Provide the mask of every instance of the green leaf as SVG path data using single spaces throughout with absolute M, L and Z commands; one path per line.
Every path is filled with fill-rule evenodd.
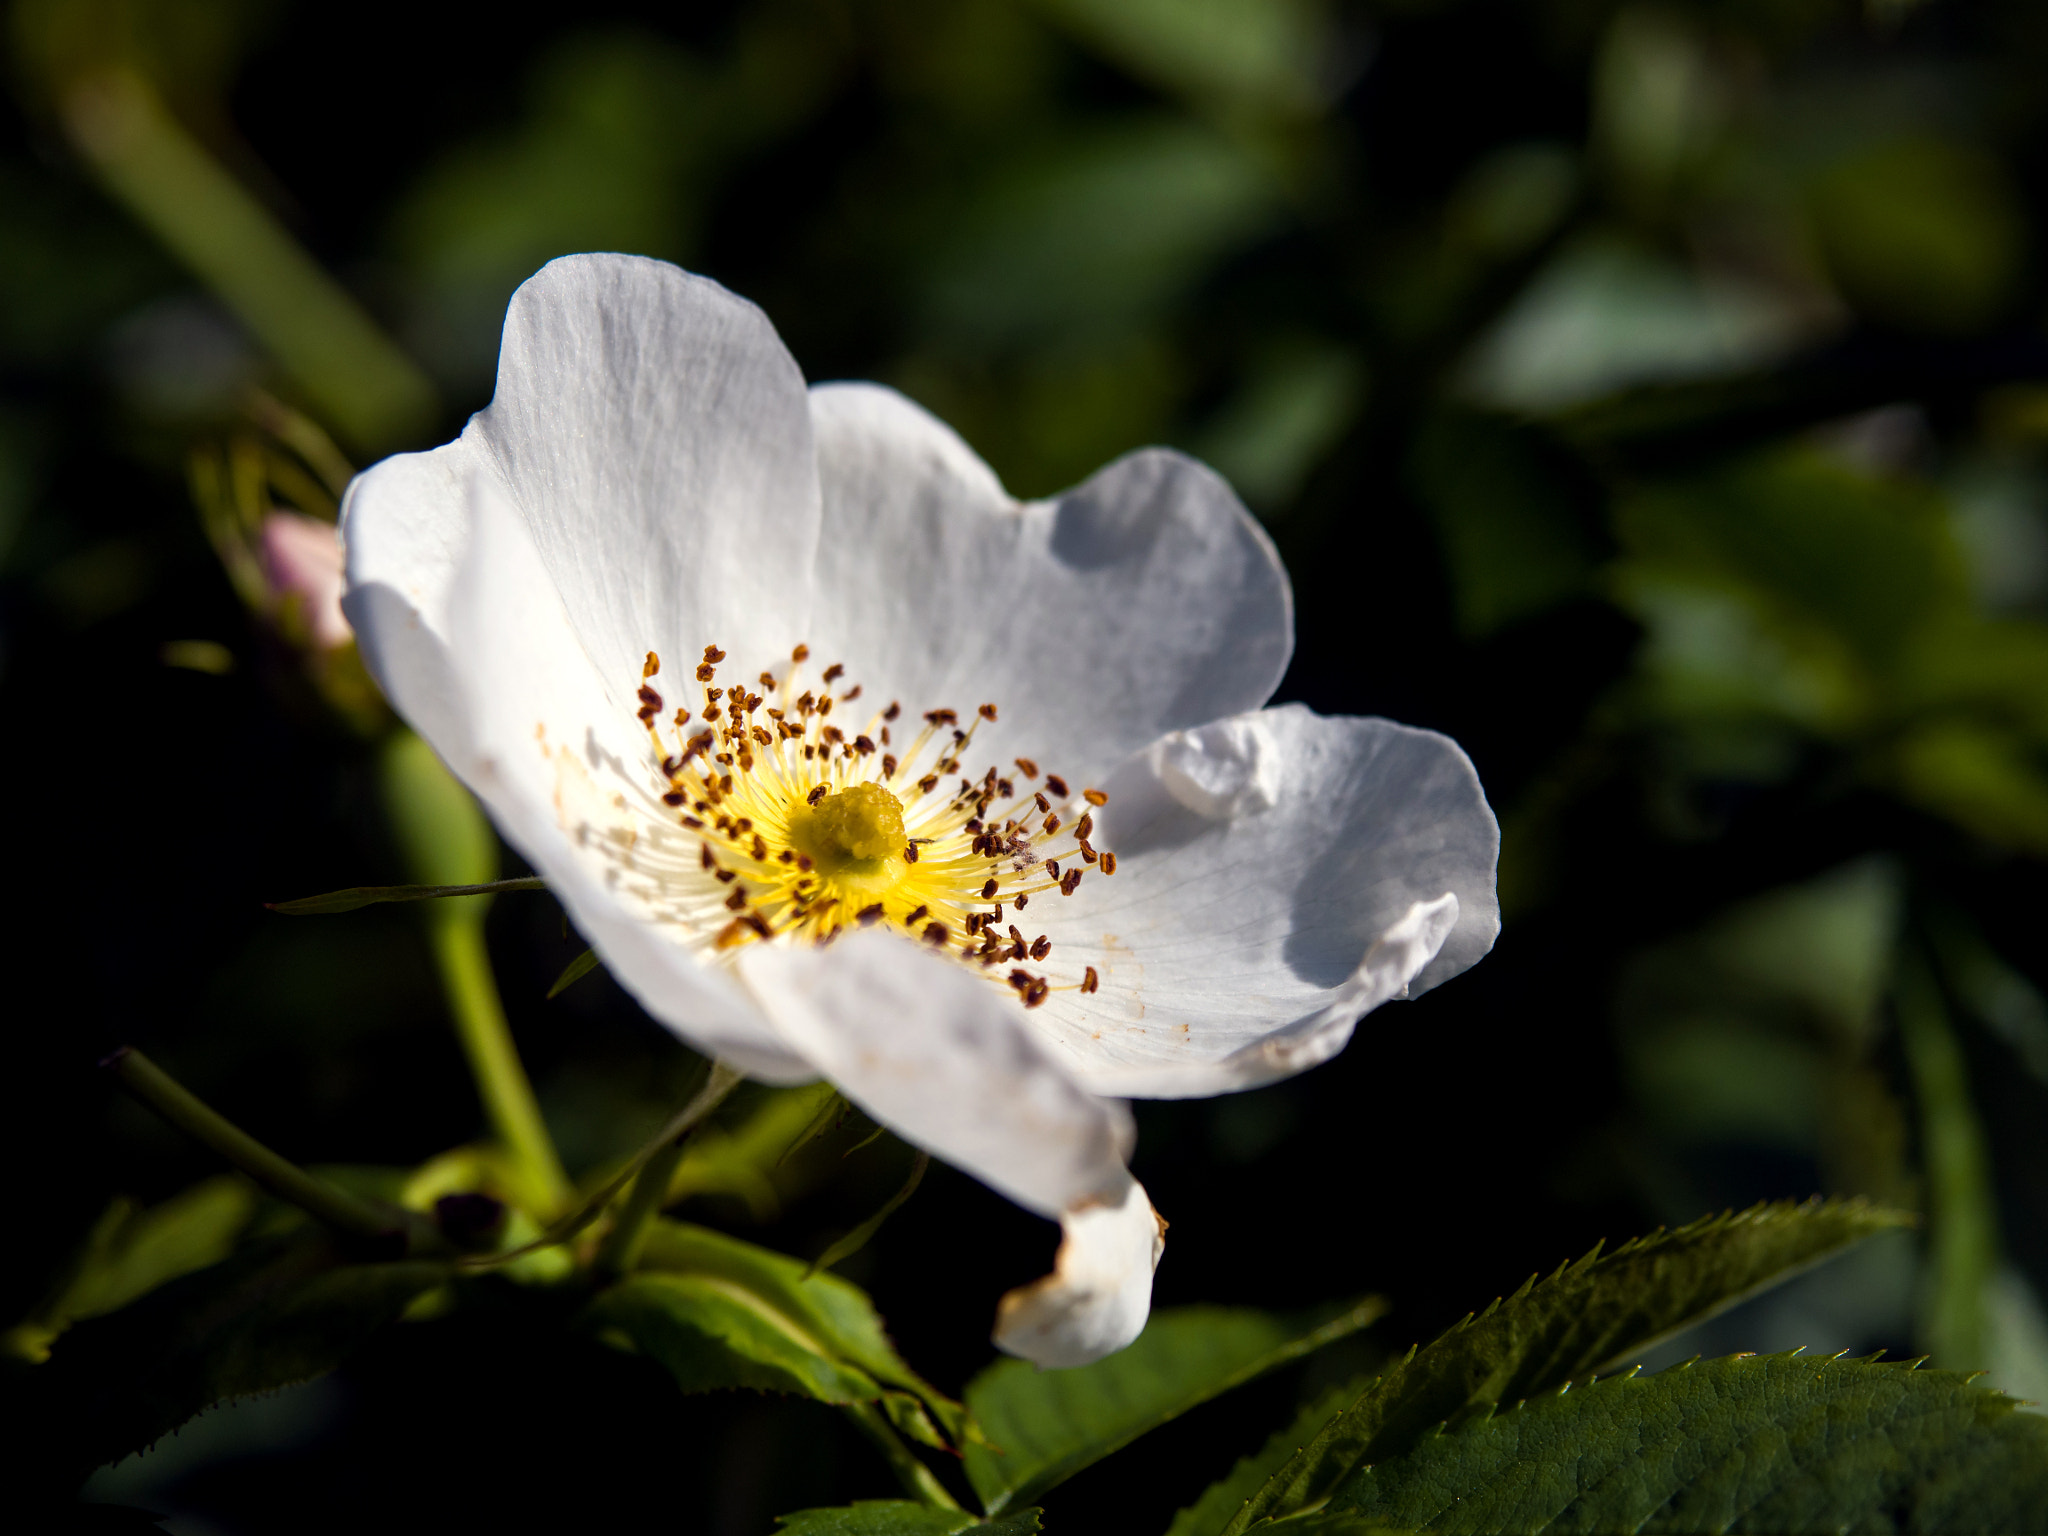
M 268 909 L 286 915 L 318 915 L 340 913 L 379 903 L 410 902 L 451 897 L 486 895 L 511 891 L 544 890 L 545 882 L 537 877 L 519 877 L 479 884 L 371 886 L 348 888 L 314 896 L 267 904 Z
M 219 1264 L 173 1281 L 118 1312 L 78 1323 L 57 1340 L 48 1362 L 31 1373 L 19 1422 L 29 1431 L 25 1469 L 44 1476 L 77 1476 L 146 1446 L 215 1403 L 312 1379 L 331 1370 L 417 1297 L 452 1278 L 451 1266 L 429 1262 L 342 1264 L 326 1236 L 314 1235 L 254 1246 Z
M 1604 1531 L 2021 1531 L 2048 1528 L 2048 1418 L 2014 1411 L 2018 1404 L 1961 1374 L 1837 1357 L 1821 1361 L 1777 1356 L 1737 1356 L 1562 1389 L 1424 1437 L 1407 1454 L 1356 1469 L 1332 1495 L 1328 1513 L 1443 1532 Z M 1276 1533 L 1338 1530 L 1327 1516 L 1279 1523 Z
M 703 1228 L 661 1220 L 653 1225 L 642 1252 L 642 1269 L 594 1299 L 583 1320 L 601 1333 L 617 1333 L 669 1369 L 685 1392 L 741 1387 L 800 1394 L 830 1403 L 878 1402 L 898 1429 L 931 1446 L 957 1446 L 966 1433 L 963 1409 L 919 1378 L 896 1354 L 866 1293 L 835 1275 L 809 1274 L 803 1262 Z
M 1020 1360 L 1000 1360 L 968 1384 L 967 1406 L 991 1444 L 965 1447 L 967 1478 L 991 1515 L 1037 1497 L 1095 1461 L 1209 1399 L 1370 1324 L 1386 1310 L 1383 1299 L 1370 1296 L 1339 1310 L 1288 1318 L 1250 1309 L 1197 1306 L 1155 1312 L 1136 1343 L 1088 1367 L 1046 1372 Z
M 803 1510 L 779 1517 L 778 1526 L 790 1536 L 952 1536 L 969 1530 L 991 1536 L 1027 1536 L 1040 1530 L 1039 1511 L 1030 1507 L 986 1523 L 966 1512 L 906 1501 L 861 1501 L 847 1507 Z
M 1867 1236 L 1911 1224 L 1912 1217 L 1859 1200 L 1766 1204 L 1636 1239 L 1604 1256 L 1599 1248 L 1467 1319 L 1382 1374 L 1351 1407 L 1281 1469 L 1226 1528 L 1233 1536 L 1261 1518 L 1277 1518 L 1318 1502 L 1354 1467 L 1399 1455 L 1436 1426 L 1476 1406 L 1530 1397 L 1594 1372 L 1785 1278 Z
M 551 1000 L 600 965 L 600 960 L 594 948 L 588 948 L 568 963 L 545 994 L 546 1000 Z
M 254 1214 L 259 1197 L 249 1181 L 232 1174 L 207 1179 L 156 1205 L 144 1208 L 125 1198 L 116 1199 L 93 1227 L 62 1282 L 31 1317 L 7 1333 L 2 1347 L 21 1358 L 38 1361 L 46 1357 L 49 1344 L 72 1322 L 113 1312 L 171 1280 L 223 1260 Z
M 1216 1536 L 1245 1503 L 1301 1449 L 1310 1443 L 1330 1421 L 1356 1400 L 1369 1382 L 1363 1377 L 1328 1388 L 1304 1405 L 1291 1423 L 1274 1433 L 1258 1451 L 1240 1459 L 1225 1477 L 1210 1485 L 1193 1504 L 1178 1510 L 1166 1536 Z

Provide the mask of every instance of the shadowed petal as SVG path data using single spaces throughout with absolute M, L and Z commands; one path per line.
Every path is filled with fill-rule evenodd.
M 1499 831 L 1468 759 L 1449 738 L 1377 719 L 1321 716 L 1295 705 L 1240 716 L 1162 738 L 1111 776 L 1093 841 L 1118 854 L 1118 874 L 1087 873 L 1074 897 L 1033 902 L 1031 915 L 1052 940 L 1050 973 L 1096 964 L 1102 980 L 1098 993 L 1056 992 L 1032 1018 L 1076 1075 L 1097 1092 L 1179 1098 L 1254 1086 L 1302 1071 L 1342 1049 L 1358 1016 L 1390 998 L 1419 993 L 1469 967 L 1490 948 L 1499 926 L 1494 880 Z
M 1291 594 L 1273 545 L 1220 476 L 1181 454 L 1154 448 L 1127 455 L 1057 499 L 1019 504 L 953 431 L 900 395 L 873 384 L 836 384 L 811 391 L 825 522 L 818 552 L 814 638 L 876 697 L 900 699 L 908 710 L 998 703 L 1000 719 L 977 734 L 975 756 L 1005 764 L 1019 754 L 1078 781 L 1101 774 L 1162 732 L 1259 706 L 1278 683 L 1292 647 Z

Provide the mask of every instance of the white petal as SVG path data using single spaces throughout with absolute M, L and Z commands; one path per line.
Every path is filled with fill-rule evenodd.
M 1075 1365 L 1121 1348 L 1137 1335 L 1147 1315 L 1159 1230 L 1148 1202 L 1125 1168 L 1133 1131 L 1126 1106 L 1087 1093 L 1049 1056 L 1008 994 L 988 979 L 898 936 L 879 931 L 849 935 L 822 952 L 753 945 L 741 952 L 740 969 L 788 1045 L 811 1061 L 857 1105 L 906 1139 L 964 1170 L 1030 1210 L 1061 1220 L 1065 1236 L 1056 1274 L 1006 1298 L 997 1338 L 1002 1347 L 1046 1365 Z M 1134 1232 L 1147 1232 L 1139 1265 Z
M 1053 1274 L 1002 1297 L 993 1338 L 998 1347 L 1049 1369 L 1085 1365 L 1125 1347 L 1140 1334 L 1148 1315 L 1153 1274 L 1164 1248 L 1164 1227 L 1141 1187 L 1132 1181 L 1121 1202 L 1095 1204 L 1071 1213 L 1062 1221 L 1063 1235 Z
M 646 741 L 629 709 L 613 700 L 578 639 L 521 518 L 491 471 L 483 469 L 470 487 L 469 541 L 445 589 L 437 626 L 388 584 L 367 581 L 352 592 L 357 613 L 373 620 L 376 674 L 395 703 L 485 804 L 502 832 L 544 878 L 619 981 L 655 1016 L 698 1048 L 768 1081 L 806 1081 L 818 1074 L 778 1042 L 748 995 L 727 973 L 701 964 L 684 951 L 677 926 L 657 920 L 662 872 L 650 857 L 653 838 L 676 836 L 651 799 L 656 779 Z M 358 569 L 376 568 L 389 524 L 371 517 L 350 550 Z
M 1499 928 L 1494 883 L 1499 831 L 1468 758 L 1446 737 L 1376 719 L 1322 716 L 1288 705 L 1163 738 L 1112 774 L 1092 842 L 1118 854 L 1117 874 L 1087 873 L 1074 897 L 1040 897 L 1028 912 L 1053 945 L 1046 973 L 1057 982 L 1093 963 L 1102 982 L 1098 993 L 1056 992 L 1030 1018 L 1082 1081 L 1096 1091 L 1127 1096 L 1190 1097 L 1254 1086 L 1312 1067 L 1344 1046 L 1357 1019 L 1384 1001 L 1421 992 L 1462 971 L 1489 950 Z
M 811 391 L 824 515 L 816 578 L 815 640 L 878 700 L 899 699 L 906 709 L 1000 707 L 997 725 L 980 727 L 974 757 L 1002 763 L 1019 754 L 1076 781 L 1098 776 L 1162 732 L 1257 707 L 1276 686 L 1292 647 L 1291 591 L 1271 542 L 1219 476 L 1183 455 L 1156 448 L 1130 454 L 1058 498 L 1020 505 L 950 429 L 892 390 L 849 383 Z

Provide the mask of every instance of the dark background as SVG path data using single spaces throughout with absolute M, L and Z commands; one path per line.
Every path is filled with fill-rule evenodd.
M 1734 1316 L 1679 1349 L 1891 1347 L 2048 1391 L 2048 1028 L 2042 858 L 2048 851 L 2048 357 L 2041 275 L 2048 17 L 2037 5 L 1272 0 L 786 0 L 524 12 L 188 1 L 14 6 L 0 172 L 0 720 L 5 720 L 11 947 L 6 1312 L 25 1313 L 110 1196 L 161 1200 L 213 1165 L 109 1090 L 93 1061 L 136 1042 L 238 1121 L 301 1161 L 412 1164 L 481 1130 L 413 913 L 286 920 L 261 902 L 405 876 L 378 811 L 368 757 L 226 580 L 186 491 L 187 454 L 231 431 L 248 385 L 320 405 L 83 151 L 62 105 L 82 70 L 122 61 L 423 367 L 439 405 L 353 457 L 443 440 L 486 398 L 504 298 L 556 253 L 621 248 L 674 259 L 763 304 L 809 377 L 887 380 L 955 424 L 1021 496 L 1050 493 L 1138 444 L 1167 441 L 1215 462 L 1274 532 L 1296 583 L 1300 650 L 1279 697 L 1443 729 L 1470 751 L 1506 830 L 1500 946 L 1455 985 L 1372 1015 L 1337 1062 L 1258 1094 L 1140 1107 L 1136 1171 L 1174 1227 L 1156 1298 L 1293 1307 L 1377 1289 L 1395 1311 L 1331 1373 L 1431 1333 L 1590 1244 L 1759 1199 L 1858 1192 L 1924 1209 L 1931 1225 Z M 333 1381 L 208 1420 L 93 1488 L 213 1532 L 527 1518 L 759 1533 L 777 1511 L 892 1492 L 884 1466 L 825 1408 L 753 1398 L 678 1399 L 660 1371 L 489 1306 L 393 1332 Z M 692 1060 L 601 975 L 542 1001 L 578 944 L 544 894 L 500 898 L 489 929 L 507 1008 L 573 1172 L 620 1152 L 673 1105 Z M 1048 1266 L 1054 1229 L 941 1168 L 844 1273 L 870 1289 L 910 1362 L 953 1391 L 984 1363 L 994 1298 Z M 1287 1412 L 1300 1372 L 1206 1410 L 1049 1496 L 1056 1530 L 1156 1529 Z M 890 1140 L 781 1171 L 773 1200 L 706 1196 L 685 1213 L 806 1257 L 863 1218 L 901 1179 L 909 1152 Z M 1969 1077 L 1960 1095 L 1918 1077 L 1890 1001 L 1901 967 L 1931 968 Z M 167 642 L 225 645 L 229 672 L 166 664 Z

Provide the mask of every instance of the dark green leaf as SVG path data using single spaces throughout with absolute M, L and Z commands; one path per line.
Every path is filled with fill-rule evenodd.
M 584 976 L 599 967 L 600 960 L 595 949 L 586 949 L 566 966 L 547 991 L 546 998 L 551 1001 Z
M 539 877 L 520 877 L 479 884 L 455 885 L 403 885 L 348 888 L 310 897 L 266 904 L 269 909 L 287 915 L 316 915 L 340 913 L 379 903 L 409 902 L 441 898 L 495 894 L 500 892 L 542 890 L 547 887 Z
M 1819 1361 L 1781 1356 L 1738 1356 L 1558 1390 L 1425 1437 L 1404 1455 L 1357 1469 L 1333 1492 L 1326 1515 L 1277 1525 L 1275 1531 L 1352 1529 L 1325 1523 L 1336 1514 L 1442 1532 L 1553 1532 L 2026 1531 L 2048 1528 L 2048 1418 L 2015 1411 L 2017 1403 L 1956 1373 L 1837 1358 Z
M 315 1235 L 250 1248 L 224 1262 L 170 1282 L 126 1309 L 76 1324 L 56 1342 L 49 1361 L 30 1376 L 28 1411 L 21 1420 L 37 1430 L 26 1449 L 48 1476 L 75 1476 L 146 1446 L 214 1403 L 301 1382 L 328 1372 L 417 1297 L 451 1278 L 450 1266 L 428 1262 L 342 1264 L 328 1239 Z
M 1003 1360 L 980 1373 L 968 1387 L 967 1404 L 990 1444 L 968 1446 L 964 1453 L 969 1480 L 991 1515 L 1038 1496 L 1104 1456 L 1216 1395 L 1362 1328 L 1384 1313 L 1384 1300 L 1371 1296 L 1338 1311 L 1289 1318 L 1249 1309 L 1189 1307 L 1154 1313 L 1141 1337 L 1127 1349 L 1086 1367 L 1046 1372 L 1020 1360 Z
M 869 1299 L 857 1287 L 831 1274 L 808 1274 L 802 1262 L 702 1228 L 665 1221 L 653 1225 L 642 1253 L 643 1269 L 596 1298 L 584 1317 L 598 1331 L 614 1330 L 669 1368 L 686 1392 L 745 1387 L 802 1394 L 830 1403 L 878 1402 L 898 1429 L 933 1446 L 957 1445 L 966 1431 L 962 1409 L 917 1377 L 895 1352 Z
M 951 1536 L 970 1531 L 992 1536 L 1027 1536 L 1040 1530 L 1037 1508 L 1027 1508 L 985 1523 L 969 1513 L 906 1501 L 862 1501 L 846 1507 L 803 1510 L 779 1517 L 778 1524 L 790 1536 Z
M 1353 1467 L 1401 1454 L 1436 1425 L 1476 1406 L 1531 1397 L 1599 1369 L 1871 1235 L 1911 1223 L 1911 1217 L 1861 1200 L 1765 1204 L 1635 1240 L 1604 1256 L 1599 1248 L 1466 1320 L 1378 1377 L 1353 1406 L 1281 1469 L 1226 1528 L 1234 1534 L 1260 1518 L 1276 1518 L 1320 1501 Z
M 1291 1423 L 1275 1433 L 1258 1451 L 1240 1459 L 1225 1477 L 1205 1489 L 1195 1503 L 1179 1510 L 1166 1536 L 1215 1536 L 1262 1486 L 1359 1396 L 1369 1382 L 1361 1377 L 1325 1390 L 1302 1407 Z

